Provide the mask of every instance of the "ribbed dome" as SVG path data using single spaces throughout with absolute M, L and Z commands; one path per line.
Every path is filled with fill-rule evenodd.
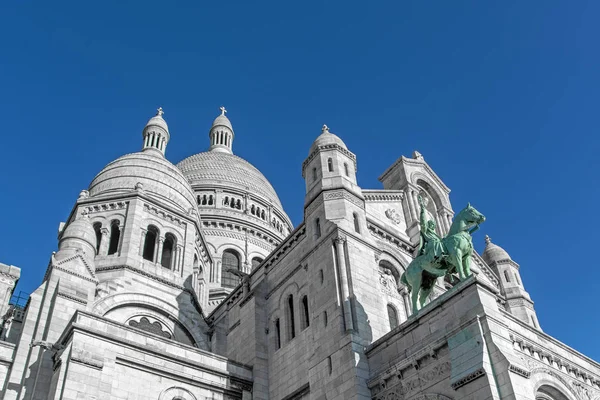
M 90 197 L 97 196 L 131 192 L 135 190 L 137 184 L 141 183 L 141 189 L 145 192 L 180 209 L 187 213 L 192 208 L 196 208 L 195 196 L 188 182 L 179 169 L 165 159 L 151 154 L 139 152 L 123 156 L 108 164 L 93 180 L 88 188 Z
M 489 265 L 495 262 L 503 261 L 507 260 L 511 260 L 510 255 L 501 247 L 491 242 L 491 239 L 486 234 L 486 246 L 482 255 L 482 257 L 487 264 Z
M 165 120 L 164 120 L 161 115 L 163 114 L 160 114 L 153 117 L 147 122 L 146 127 L 155 126 L 161 127 L 162 128 L 166 131 L 168 132 L 168 126 Z
M 232 125 L 229 119 L 224 115 L 219 115 L 213 122 L 212 126 L 225 126 L 229 128 L 233 131 Z
M 337 135 L 330 133 L 328 128 L 325 124 L 322 129 L 322 133 L 315 140 L 311 146 L 309 151 L 309 155 L 313 153 L 319 146 L 329 145 L 332 144 L 336 144 L 343 148 L 347 150 L 345 143 Z
M 259 170 L 245 160 L 232 154 L 220 152 L 211 151 L 209 152 L 204 152 L 188 157 L 176 165 L 181 170 L 192 186 L 200 185 L 214 187 L 223 186 L 227 186 L 250 192 L 254 194 L 258 195 L 271 202 L 283 212 L 280 201 L 275 191 L 269 182 Z

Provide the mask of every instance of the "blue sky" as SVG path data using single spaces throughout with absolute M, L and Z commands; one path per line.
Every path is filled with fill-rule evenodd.
M 208 147 L 208 130 L 221 105 L 226 105 L 236 133 L 234 152 L 254 164 L 270 179 L 294 224 L 301 222 L 304 190 L 300 166 L 324 122 L 357 154 L 359 184 L 364 188 L 381 188 L 376 178 L 400 156 L 418 150 L 452 190 L 451 200 L 457 211 L 469 201 L 489 218 L 475 237 L 476 248 L 482 252 L 486 232 L 520 264 L 524 284 L 534 300 L 543 330 L 592 358 L 600 360 L 600 325 L 597 311 L 599 218 L 598 109 L 600 102 L 599 2 L 500 2 L 382 2 L 178 2 L 176 7 L 164 2 L 44 2 L 12 1 L 3 3 L 0 24 L 3 46 L 0 56 L 0 105 L 2 112 L 2 167 L 0 171 L 0 205 L 4 212 L 0 232 L 0 261 L 23 268 L 19 289 L 30 293 L 41 281 L 51 253 L 55 249 L 58 224 L 66 219 L 79 193 L 107 163 L 121 155 L 141 149 L 141 130 L 158 106 L 162 106 L 172 134 L 166 157 L 175 163 Z

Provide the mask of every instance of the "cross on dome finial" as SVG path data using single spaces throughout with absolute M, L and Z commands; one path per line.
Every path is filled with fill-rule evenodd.
M 157 114 L 155 115 L 162 117 L 162 116 L 164 113 L 163 109 L 161 108 L 163 107 L 159 107 L 157 110 Z
M 220 107 L 221 113 L 222 114 L 220 115 L 225 116 L 225 114 L 227 111 L 224 106 L 222 106 Z
M 486 244 L 490 244 L 491 242 L 491 238 L 487 235 L 485 235 L 485 240 Z
M 327 125 L 324 124 L 322 128 L 322 133 L 329 133 L 329 129 Z

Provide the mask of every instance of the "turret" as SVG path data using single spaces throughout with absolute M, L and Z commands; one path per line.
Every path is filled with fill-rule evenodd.
M 165 151 L 170 138 L 170 135 L 166 121 L 161 117 L 164 113 L 161 106 L 157 111 L 157 114 L 149 120 L 143 130 L 143 151 L 156 154 L 164 157 Z
M 232 144 L 234 137 L 233 129 L 230 121 L 225 114 L 227 111 L 224 107 L 220 107 L 221 113 L 213 122 L 212 126 L 209 133 L 210 141 L 211 146 L 208 151 L 225 152 L 233 155 L 232 148 Z
M 491 242 L 491 238 L 485 235 L 486 246 L 481 256 L 487 264 L 493 269 L 500 279 L 501 290 L 507 300 L 506 305 L 507 311 L 524 322 L 532 326 L 537 329 L 541 329 L 539 325 L 533 302 L 525 289 L 521 279 L 519 269 L 520 267 L 503 248 Z

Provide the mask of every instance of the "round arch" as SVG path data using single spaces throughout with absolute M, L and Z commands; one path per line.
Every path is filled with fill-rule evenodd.
M 536 368 L 531 371 L 530 379 L 533 383 L 535 399 L 538 400 L 538 393 L 540 399 L 547 400 L 579 400 L 573 392 L 566 380 L 559 374 L 547 368 Z
M 426 175 L 419 171 L 415 171 L 410 177 L 410 181 L 415 185 L 423 189 L 430 195 L 434 202 L 437 209 L 439 210 L 443 208 L 451 209 L 449 202 L 446 197 L 443 191 L 438 184 L 433 181 Z
M 197 397 L 193 395 L 190 391 L 184 388 L 180 387 L 172 387 L 163 391 L 159 396 L 159 400 L 171 400 L 175 399 L 188 400 L 197 400 Z
M 102 316 L 115 309 L 126 306 L 137 306 L 154 310 L 167 315 L 167 317 L 179 322 L 200 349 L 209 350 L 204 337 L 200 333 L 198 327 L 203 325 L 200 318 L 184 314 L 178 307 L 158 297 L 142 293 L 118 293 L 113 295 L 102 298 L 93 305 L 92 309 L 92 313 Z

